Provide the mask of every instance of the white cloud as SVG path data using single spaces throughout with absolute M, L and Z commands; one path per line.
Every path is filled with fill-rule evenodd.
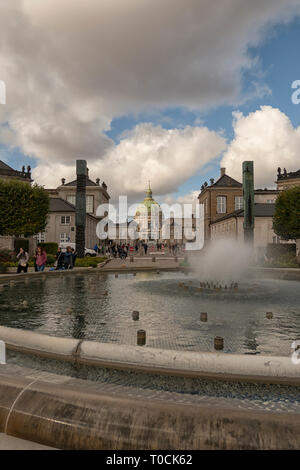
M 246 160 L 254 161 L 255 187 L 275 187 L 274 181 L 277 179 L 277 167 L 285 168 L 289 171 L 294 171 L 299 169 L 300 165 L 300 127 L 294 128 L 288 117 L 278 109 L 270 106 L 262 106 L 260 109 L 246 116 L 241 113 L 234 113 L 234 131 L 235 135 L 221 161 L 221 166 L 226 168 L 226 173 L 238 180 L 242 182 L 242 162 Z
M 226 139 L 219 134 L 204 127 L 194 127 L 188 126 L 183 129 L 175 129 L 167 130 L 151 124 L 141 124 L 126 134 L 119 144 L 108 150 L 102 160 L 94 161 L 90 168 L 90 174 L 92 178 L 99 177 L 109 183 L 109 190 L 113 197 L 123 194 L 134 198 L 143 196 L 149 180 L 153 191 L 155 195 L 166 194 L 177 190 L 179 186 L 207 163 L 218 156 L 226 147 Z M 74 166 L 45 164 L 39 166 L 33 171 L 33 175 L 41 184 L 50 185 L 56 187 L 60 182 L 59 178 L 64 177 L 68 179 L 74 177 Z
M 157 130 L 153 133 L 141 126 L 117 146 L 104 134 L 111 124 L 112 119 L 124 114 L 163 109 L 170 106 L 180 106 L 200 110 L 208 107 L 237 102 L 240 98 L 242 70 L 258 66 L 247 54 L 248 46 L 258 43 L 268 30 L 266 25 L 290 20 L 300 9 L 299 0 L 185 0 L 104 0 L 11 0 L 0 3 L 0 78 L 5 81 L 7 90 L 6 105 L 0 107 L 0 120 L 4 125 L 0 138 L 0 142 L 12 147 L 18 146 L 23 153 L 38 159 L 37 177 L 43 183 L 46 176 L 57 175 L 59 168 L 68 176 L 76 158 L 87 158 L 90 167 L 105 177 L 109 186 L 131 192 L 137 187 L 139 192 L 150 176 L 159 191 L 171 192 L 197 168 L 201 167 L 203 147 L 198 148 L 199 165 L 196 161 L 195 150 L 200 130 L 186 130 L 181 134 L 175 130 L 169 133 Z M 179 151 L 179 143 L 186 146 L 186 166 L 182 164 L 183 148 Z M 264 84 L 252 83 L 260 93 Z M 171 145 L 169 153 L 164 146 L 169 140 Z M 139 162 L 146 156 L 143 170 Z M 215 151 L 211 151 L 211 158 L 215 157 Z M 178 139 L 171 138 L 172 132 Z

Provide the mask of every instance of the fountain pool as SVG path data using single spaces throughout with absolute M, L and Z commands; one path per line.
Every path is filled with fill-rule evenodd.
M 83 274 L 50 273 L 46 276 L 33 276 L 29 279 L 24 277 L 13 281 L 3 281 L 0 293 L 0 325 L 15 328 L 30 330 L 48 335 L 121 344 L 136 345 L 137 330 L 144 329 L 147 333 L 146 347 L 176 350 L 205 351 L 214 351 L 214 336 L 224 337 L 224 353 L 255 354 L 286 356 L 290 355 L 292 342 L 298 338 L 297 334 L 300 330 L 300 293 L 298 281 L 264 280 L 253 280 L 246 284 L 240 283 L 237 291 L 221 289 L 201 289 L 199 280 L 191 274 L 187 275 L 177 272 L 168 272 L 154 273 L 138 272 L 135 277 L 131 273 L 121 274 L 116 278 L 114 274 L 90 272 Z M 139 320 L 134 321 L 131 314 L 134 310 L 139 311 Z M 207 322 L 200 321 L 200 312 L 207 312 Z M 273 318 L 266 318 L 266 312 L 273 312 Z

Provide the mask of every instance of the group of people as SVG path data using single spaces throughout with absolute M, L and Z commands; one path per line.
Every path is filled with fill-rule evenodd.
M 54 269 L 59 270 L 72 269 L 75 265 L 77 254 L 74 248 L 68 247 L 64 253 L 59 247 L 55 257 Z M 46 265 L 47 259 L 47 254 L 43 247 L 38 246 L 35 252 L 34 257 L 34 267 L 36 272 L 44 271 Z M 28 252 L 21 247 L 17 255 L 18 263 L 17 270 L 17 274 L 22 272 L 27 273 L 29 264 L 29 256 Z
M 63 252 L 61 248 L 58 248 L 58 250 L 56 254 L 55 269 L 58 270 L 72 269 L 75 265 L 76 260 L 77 256 L 77 253 L 75 249 L 68 246 L 65 252 Z
M 132 254 L 135 252 L 136 255 L 142 252 L 147 255 L 149 248 L 147 241 L 140 241 L 136 240 L 133 246 L 129 243 L 117 244 L 113 241 L 110 241 L 108 245 L 103 245 L 101 249 L 96 244 L 93 250 L 100 252 L 104 255 L 116 258 L 118 257 L 122 258 L 126 258 L 130 253 Z M 179 245 L 177 243 L 169 244 L 165 244 L 157 241 L 156 246 L 157 252 L 164 252 L 167 248 L 169 252 L 175 256 L 177 255 L 180 249 Z
M 35 265 L 35 271 L 44 271 L 46 265 L 47 259 L 47 255 L 43 247 L 39 246 L 38 246 L 35 252 L 34 258 L 35 262 L 34 267 Z M 17 255 L 18 262 L 17 273 L 21 273 L 22 272 L 27 273 L 28 269 L 29 261 L 29 255 L 27 251 L 26 251 L 21 247 L 18 254 Z

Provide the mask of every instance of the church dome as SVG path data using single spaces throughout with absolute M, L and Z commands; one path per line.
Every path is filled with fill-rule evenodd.
M 151 206 L 154 205 L 158 206 L 159 209 L 159 204 L 153 199 L 152 192 L 150 185 L 150 182 L 147 190 L 146 195 L 143 202 L 138 205 L 135 216 L 138 216 L 146 213 L 146 210 L 149 215 L 151 212 Z

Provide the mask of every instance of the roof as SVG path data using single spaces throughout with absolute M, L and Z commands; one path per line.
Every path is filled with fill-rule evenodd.
M 15 171 L 14 169 L 9 166 L 1 160 L 0 161 L 0 169 Z
M 264 188 L 266 189 L 255 189 L 254 192 L 256 194 L 278 194 L 279 192 L 279 190 L 275 189 L 270 189 Z
M 212 183 L 212 187 L 242 187 L 242 184 L 228 175 L 225 174 L 219 178 L 213 185 Z
M 76 212 L 76 208 L 74 205 L 63 199 L 58 197 L 50 197 L 50 204 L 49 211 L 52 212 Z M 100 217 L 94 216 L 94 215 L 90 213 L 86 213 L 87 218 L 88 217 L 99 221 Z
M 254 206 L 254 217 L 273 217 L 275 212 L 275 204 L 271 203 L 255 203 Z M 244 209 L 239 209 L 220 218 L 212 222 L 211 221 L 211 225 L 227 219 L 229 219 L 233 217 L 244 217 Z
M 55 198 L 57 197 L 53 198 L 50 198 L 50 212 L 75 212 L 76 210 L 75 206 L 67 201 L 61 198 Z
M 278 181 L 289 179 L 296 179 L 300 178 L 300 169 L 294 172 L 284 173 L 278 173 L 278 177 L 277 181 Z
M 86 186 L 98 186 L 97 184 L 88 178 L 86 178 Z M 76 186 L 77 184 L 77 180 L 73 180 L 75 181 L 72 181 L 68 183 L 63 185 L 64 186 Z

